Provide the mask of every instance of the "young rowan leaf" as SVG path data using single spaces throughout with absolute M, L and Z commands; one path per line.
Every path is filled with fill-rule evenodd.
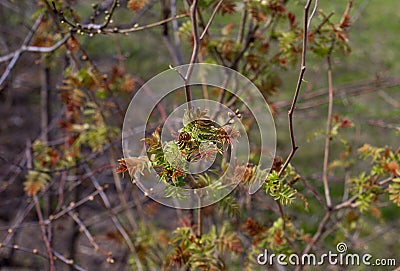
M 29 196 L 34 196 L 38 193 L 37 192 L 43 189 L 44 189 L 48 182 L 51 178 L 50 175 L 46 174 L 47 173 L 40 172 L 33 170 L 29 170 L 27 176 L 26 174 L 26 179 L 24 183 L 24 190 L 27 194 Z

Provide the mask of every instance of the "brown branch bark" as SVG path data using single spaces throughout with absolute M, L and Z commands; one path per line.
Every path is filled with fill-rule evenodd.
M 283 176 L 282 175 L 295 154 L 298 148 L 296 144 L 295 139 L 293 125 L 293 115 L 301 87 L 306 69 L 306 53 L 307 49 L 308 31 L 308 27 L 309 23 L 312 19 L 312 17 L 309 18 L 308 15 L 310 7 L 312 0 L 308 0 L 304 8 L 304 21 L 303 40 L 302 57 L 300 70 L 297 84 L 293 98 L 291 106 L 288 113 L 288 117 L 289 129 L 291 144 L 291 150 L 286 160 L 279 173 L 279 176 Z
M 0 88 L 14 67 L 18 60 L 22 52 L 22 51 L 18 50 L 13 54 L 8 55 L 11 57 L 6 56 L 5 60 L 1 59 L 0 58 L 0 62 L 3 62 L 9 60 L 7 59 L 11 59 L 5 70 L 0 78 Z M 39 16 L 35 22 L 35 23 L 32 28 L 27 35 L 24 40 L 21 47 L 22 48 L 28 45 L 33 37 L 33 36 L 39 27 L 40 23 L 41 23 L 43 18 L 43 14 Z M 1 92 L 1 87 L 0 90 Z
M 44 223 L 43 215 L 40 207 L 39 202 L 37 195 L 36 195 L 33 197 L 37 214 L 39 220 L 39 224 L 41 229 L 42 237 L 45 244 L 48 256 L 49 264 L 49 269 L 50 271 L 54 271 L 54 265 L 53 254 L 51 246 L 50 241 L 47 236 L 47 232 L 46 227 Z
M 329 188 L 328 179 L 328 172 L 329 154 L 329 150 L 331 138 L 332 115 L 333 107 L 333 89 L 332 74 L 331 55 L 332 49 L 327 57 L 328 71 L 328 88 L 329 92 L 328 113 L 326 125 L 326 132 L 325 136 L 324 155 L 323 166 L 322 179 L 324 188 L 326 204 L 329 210 L 332 206 Z

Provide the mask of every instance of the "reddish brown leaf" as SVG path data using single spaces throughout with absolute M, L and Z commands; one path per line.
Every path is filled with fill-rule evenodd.
M 225 0 L 221 5 L 219 11 L 222 15 L 229 14 L 233 14 L 235 12 L 236 4 L 234 1 L 230 0 Z
M 140 10 L 142 8 L 147 4 L 148 0 L 129 0 L 128 4 L 127 2 L 127 7 L 131 10 L 135 12 L 136 11 Z

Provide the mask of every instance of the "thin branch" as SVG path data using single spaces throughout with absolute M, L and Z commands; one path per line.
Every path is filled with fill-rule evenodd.
M 47 255 L 43 254 L 37 249 L 36 248 L 32 249 L 20 246 L 21 245 L 12 245 L 14 246 L 9 245 L 5 245 L 1 244 L 0 248 L 8 248 L 28 253 L 35 255 L 47 260 L 49 259 Z M 53 249 L 53 253 L 56 258 L 56 260 L 59 260 L 64 263 L 68 265 L 73 267 L 75 270 L 82 271 L 87 271 L 87 270 L 76 264 L 75 264 L 73 260 L 67 258 L 58 252 Z
M 136 259 L 137 267 L 139 271 L 143 271 L 144 270 L 138 257 L 136 251 L 135 247 L 127 232 L 121 224 L 117 217 L 114 213 L 109 200 L 107 196 L 101 187 L 94 175 L 90 175 L 90 179 L 92 183 L 95 187 L 97 189 L 100 191 L 100 196 L 105 206 L 108 210 L 110 215 L 110 217 L 114 225 L 124 239 L 129 248 L 130 251 Z M 85 171 L 89 173 L 90 169 L 88 165 L 84 165 L 83 168 L 84 166 Z
M 301 87 L 306 69 L 306 53 L 307 49 L 308 31 L 308 25 L 310 20 L 311 22 L 312 17 L 309 18 L 308 15 L 310 7 L 312 0 L 308 0 L 305 6 L 304 11 L 304 21 L 303 40 L 302 57 L 301 66 L 300 70 L 297 84 L 292 102 L 290 109 L 288 113 L 289 130 L 291 142 L 291 146 L 292 148 L 286 160 L 279 173 L 279 176 L 283 176 L 282 175 L 293 157 L 298 148 L 295 141 L 293 126 L 293 115 Z
M 311 18 L 313 18 L 317 10 L 318 6 L 318 0 L 315 0 L 314 8 L 313 9 L 309 19 L 308 20 L 307 28 L 309 29 L 310 28 Z
M 318 33 L 321 29 L 329 20 L 334 14 L 333 10 L 332 12 L 331 12 L 326 16 L 324 18 L 320 24 L 311 32 L 311 34 Z
M 96 251 L 98 251 L 103 254 L 109 256 L 111 256 L 111 252 L 107 251 L 99 246 L 95 240 L 95 239 L 87 228 L 85 224 L 83 222 L 79 217 L 78 214 L 71 211 L 69 211 L 68 214 L 78 225 L 80 228 L 79 230 L 83 232 Z
M 400 108 L 400 102 L 396 100 L 396 99 L 392 97 L 384 91 L 383 90 L 379 90 L 378 93 L 379 96 L 386 102 L 390 105 L 394 107 L 395 108 Z
M 238 44 L 242 43 L 244 35 L 244 32 L 248 15 L 247 9 L 245 8 L 243 8 L 241 16 L 241 20 L 240 22 L 238 34 L 237 38 L 237 42 Z
M 51 221 L 61 218 L 64 215 L 78 207 L 89 201 L 92 201 L 96 195 L 103 191 L 104 189 L 103 187 L 99 186 L 96 190 L 88 195 L 77 202 L 70 202 L 70 204 L 66 208 L 59 212 L 55 214 L 50 216 L 49 219 L 46 220 L 42 223 L 46 224 L 46 225 L 51 223 Z
M 113 0 L 113 2 L 109 11 L 107 11 L 107 15 L 106 15 L 104 23 L 101 25 L 101 29 L 107 27 L 111 21 L 111 20 L 116 8 L 119 6 L 119 0 Z
M 259 27 L 259 25 L 255 25 L 254 28 L 252 24 L 249 25 L 249 30 L 247 34 L 246 40 L 241 49 L 233 61 L 230 67 L 232 69 L 237 69 L 239 63 L 242 57 L 246 51 L 247 51 L 254 39 L 254 36 Z
M 251 42 L 253 41 L 255 32 L 256 32 L 259 27 L 258 25 L 254 26 L 254 28 L 252 23 L 250 23 L 248 27 L 249 29 L 247 34 L 245 43 L 242 45 L 241 49 L 238 53 L 230 66 L 231 69 L 236 70 L 238 67 L 240 61 L 243 56 L 250 46 Z M 223 87 L 220 93 L 218 98 L 217 109 L 213 116 L 213 120 L 220 112 L 221 104 L 223 104 L 227 92 L 226 87 L 227 84 L 229 79 L 229 75 L 225 80 L 223 84 Z M 239 96 L 238 96 L 240 89 L 232 98 L 230 102 L 233 104 Z
M 132 230 L 137 231 L 138 227 L 136 220 L 132 212 L 133 212 L 128 206 L 128 205 L 121 182 L 121 180 L 119 174 L 114 170 L 112 170 L 112 174 L 114 179 L 115 186 L 117 191 L 118 197 L 120 200 L 121 204 L 124 209 L 126 216 L 128 220 L 131 225 Z M 115 161 L 117 161 L 115 148 L 111 148 L 109 151 L 109 161 L 112 166 L 113 169 L 117 167 Z
M 200 207 L 197 210 L 197 237 L 199 237 L 199 239 L 202 235 L 202 230 L 203 232 L 202 226 L 203 222 L 202 224 L 202 208 Z M 201 206 L 201 198 L 199 194 L 198 196 L 198 202 L 199 206 Z
M 344 84 L 338 87 L 334 87 L 333 91 L 334 93 L 334 98 L 343 96 L 344 94 L 348 96 L 354 96 L 365 93 L 377 91 L 383 89 L 395 87 L 400 85 L 400 79 L 396 78 L 385 77 L 383 78 L 368 80 L 359 81 L 346 84 Z M 313 91 L 302 96 L 301 99 L 299 97 L 299 102 L 303 102 L 300 105 L 296 106 L 296 110 L 306 109 L 315 107 L 322 104 L 327 103 L 326 97 L 329 91 L 328 89 L 320 89 L 322 90 Z M 279 109 L 290 105 L 291 101 L 283 101 L 279 102 L 275 102 L 274 106 Z M 315 101 L 311 100 L 315 99 Z
M 10 60 L 8 59 L 13 59 L 17 56 L 18 58 L 23 52 L 42 53 L 49 53 L 54 51 L 64 44 L 66 41 L 70 36 L 71 35 L 67 35 L 62 38 L 62 39 L 52 46 L 51 47 L 47 47 L 29 46 L 24 45 L 19 49 L 14 52 L 8 54 L 1 57 L 0 58 L 0 62 L 4 62 Z
M 178 33 L 179 27 L 177 19 L 173 19 L 172 21 L 173 37 L 174 35 L 175 50 L 178 60 L 178 64 L 182 64 L 182 58 L 181 45 L 179 35 L 179 31 Z M 176 6 L 176 0 L 171 0 L 170 2 L 171 16 L 176 18 L 177 9 Z
M 327 57 L 328 69 L 328 88 L 329 92 L 328 113 L 326 125 L 326 132 L 325 136 L 324 155 L 323 166 L 322 179 L 324 188 L 326 203 L 327 207 L 331 209 L 332 205 L 329 188 L 328 179 L 328 172 L 329 154 L 329 150 L 331 138 L 332 115 L 333 107 L 333 90 L 332 73 L 331 56 L 333 45 L 333 43 L 331 49 Z
M 163 39 L 172 58 L 175 65 L 180 65 L 181 63 L 181 57 L 180 53 L 177 49 L 176 47 L 171 40 L 170 35 L 170 33 L 168 23 L 165 23 L 163 26 L 162 35 Z M 168 1 L 165 0 L 161 0 L 162 9 L 161 7 L 162 13 L 162 19 L 166 19 L 166 18 L 170 17 L 172 2 L 170 5 Z M 174 7 L 174 14 L 172 15 L 176 15 L 176 7 Z M 175 21 L 176 23 L 176 20 L 172 21 L 174 22 Z M 173 34 L 175 31 L 174 29 Z
M 18 60 L 22 52 L 17 50 L 15 54 L 12 55 L 12 57 L 6 58 L 3 61 L 0 57 L 0 62 L 2 62 L 6 61 L 11 58 L 12 58 L 10 62 L 7 66 L 5 71 L 4 71 L 2 76 L 0 78 L 0 86 L 2 86 L 4 82 L 14 67 Z M 37 19 L 31 30 L 29 32 L 25 38 L 22 44 L 21 48 L 28 45 L 43 19 L 43 14 L 41 14 Z
M 189 16 L 185 14 L 178 15 L 153 23 L 142 26 L 138 26 L 136 23 L 133 27 L 126 28 L 118 27 L 118 26 L 110 28 L 107 27 L 111 20 L 112 14 L 116 9 L 111 8 L 106 17 L 109 18 L 102 24 L 92 24 L 94 23 L 86 24 L 76 24 L 72 22 L 65 17 L 63 12 L 57 9 L 54 2 L 52 2 L 53 6 L 53 11 L 58 17 L 60 21 L 67 24 L 71 27 L 71 31 L 74 32 L 85 33 L 91 35 L 99 34 L 116 33 L 126 34 L 129 33 L 143 30 L 158 26 L 177 19 Z
M 21 212 L 20 210 L 16 216 L 15 221 L 12 226 L 9 227 L 7 236 L 6 236 L 2 242 L 1 241 L 2 246 L 6 246 L 12 239 L 16 231 L 14 229 L 18 228 L 24 220 L 28 215 L 32 209 L 35 205 L 33 202 L 30 202 Z M 1 254 L 0 252 L 0 256 L 2 256 Z
M 304 185 L 310 190 L 312 194 L 314 194 L 315 197 L 318 202 L 322 205 L 323 205 L 324 201 L 323 202 L 323 198 L 317 189 L 312 185 L 308 183 L 309 182 L 304 179 L 305 178 L 300 178 Z
M 314 245 L 320 238 L 322 235 L 326 230 L 327 223 L 329 222 L 331 216 L 331 212 L 329 211 L 328 211 L 320 223 L 317 231 L 314 235 L 312 239 L 303 250 L 301 253 L 301 255 L 303 255 L 309 252 Z M 295 269 L 295 271 L 299 271 L 302 270 L 303 266 L 302 265 L 298 265 Z
M 201 35 L 199 36 L 197 21 L 198 0 L 193 0 L 190 6 L 190 16 L 192 25 L 193 43 L 193 47 L 192 54 L 190 60 L 188 69 L 185 76 L 183 76 L 185 83 L 185 92 L 186 100 L 188 104 L 188 109 L 192 108 L 191 107 L 192 95 L 190 87 L 188 83 L 189 83 L 190 78 L 193 71 L 194 65 L 193 65 L 197 60 L 199 52 L 201 42 L 204 38 L 211 24 L 215 17 L 215 16 L 223 1 L 224 0 L 220 0 L 214 9 L 214 10 Z
M 122 34 L 135 32 L 144 30 L 158 26 L 162 25 L 166 23 L 174 20 L 184 18 L 188 16 L 185 14 L 180 14 L 182 15 L 178 15 L 162 20 L 142 26 L 135 26 L 131 28 L 123 29 L 114 28 L 112 29 L 108 29 L 108 28 L 103 30 L 104 33 L 122 33 Z
M 368 123 L 368 125 L 374 126 L 387 129 L 398 129 L 399 127 L 399 125 L 398 124 L 394 124 L 386 123 L 382 120 L 369 120 Z
M 191 109 L 192 94 L 188 83 L 190 79 L 194 66 L 193 64 L 195 63 L 197 58 L 200 46 L 200 40 L 198 32 L 197 19 L 197 12 L 198 0 L 193 0 L 192 4 L 190 6 L 190 16 L 192 25 L 193 43 L 193 49 L 188 69 L 185 76 L 184 75 L 185 85 L 185 92 L 186 100 L 188 104 L 188 109 Z
M 339 24 L 341 26 L 345 23 L 348 18 L 350 18 L 350 11 L 353 5 L 353 0 L 348 0 L 348 2 L 346 8 L 340 21 Z
M 354 196 L 343 202 L 335 206 L 334 209 L 335 211 L 345 208 L 349 207 L 354 208 L 358 206 L 359 205 L 354 203 L 354 201 L 360 196 L 358 195 L 354 195 Z
M 68 265 L 70 265 L 74 268 L 79 271 L 87 271 L 87 269 L 85 269 L 78 265 L 72 262 L 74 261 L 70 259 L 68 259 L 60 253 L 55 250 L 53 250 L 53 253 L 55 257 L 63 262 Z
M 82 26 L 81 24 L 76 24 L 72 22 L 65 17 L 63 12 L 58 10 L 54 1 L 52 1 L 53 11 L 61 20 L 59 20 L 63 23 L 66 23 L 71 27 L 75 29 L 81 29 L 92 30 L 92 29 L 96 30 L 100 30 L 100 31 L 105 28 L 109 25 L 112 19 L 112 17 L 116 9 L 119 5 L 119 0 L 113 0 L 110 9 L 105 11 L 105 19 L 103 23 L 101 24 L 93 24 L 93 23 Z M 49 6 L 48 2 L 46 1 L 48 5 Z
M 211 25 L 211 24 L 215 17 L 221 5 L 224 0 L 220 0 L 213 11 L 213 12 L 203 31 L 201 35 L 200 36 L 200 40 L 203 40 L 208 31 L 208 30 Z
M 45 226 L 42 212 L 40 207 L 39 202 L 37 195 L 36 194 L 33 198 L 35 204 L 37 215 L 38 215 L 39 223 L 41 230 L 43 240 L 45 244 L 48 255 L 49 263 L 49 267 L 50 271 L 54 271 L 54 265 L 53 254 L 51 246 L 50 241 L 47 236 L 46 226 Z
M 45 63 L 42 62 L 41 73 L 41 78 L 40 101 L 40 124 L 42 137 L 41 138 L 44 143 L 47 144 L 49 138 L 48 137 L 48 133 L 44 132 L 48 130 L 48 126 L 50 117 L 50 101 L 49 97 L 50 93 L 50 70 Z

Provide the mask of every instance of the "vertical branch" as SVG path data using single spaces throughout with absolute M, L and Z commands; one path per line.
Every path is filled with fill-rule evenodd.
M 124 228 L 114 212 L 111 206 L 110 200 L 109 199 L 105 193 L 97 180 L 94 175 L 89 175 L 89 177 L 92 183 L 99 192 L 100 197 L 103 201 L 104 205 L 109 212 L 111 220 L 116 228 L 124 239 L 137 264 L 138 271 L 142 271 L 144 270 L 139 258 L 138 257 L 135 246 L 126 230 Z M 91 171 L 88 165 L 84 165 L 84 168 L 87 173 L 90 173 Z
M 198 0 L 193 0 L 190 6 L 190 16 L 192 25 L 193 43 L 193 49 L 187 72 L 184 77 L 185 85 L 185 90 L 186 100 L 188 104 L 188 108 L 191 108 L 192 95 L 189 84 L 190 77 L 193 71 L 194 65 L 193 65 L 196 61 L 198 57 L 201 42 L 205 37 L 212 22 L 223 1 L 224 0 L 220 0 L 217 4 L 201 35 L 199 35 L 198 27 L 197 22 L 197 18 Z
M 181 64 L 182 62 L 181 44 L 178 32 L 178 28 L 179 28 L 177 20 L 175 17 L 177 16 L 176 1 L 177 0 L 171 0 L 170 6 L 171 12 L 171 17 L 175 19 L 172 20 L 172 26 L 173 30 L 174 40 L 175 45 L 176 53 L 178 59 L 178 63 Z
M 238 34 L 237 39 L 237 43 L 239 44 L 243 42 L 244 32 L 247 19 L 248 13 L 246 8 L 243 8 L 243 9 L 241 17 L 241 22 L 240 22 Z M 243 2 L 245 2 L 244 0 Z
M 198 33 L 197 18 L 197 14 L 198 0 L 193 0 L 193 1 L 190 6 L 190 16 L 192 25 L 193 43 L 193 49 L 187 72 L 185 76 L 184 75 L 185 85 L 185 92 L 186 100 L 188 104 L 188 109 L 192 109 L 191 108 L 192 95 L 190 87 L 188 83 L 191 75 L 193 71 L 194 65 L 193 65 L 196 61 L 198 55 L 200 43 L 200 38 Z
M 38 218 L 42 236 L 46 249 L 48 255 L 49 263 L 49 269 L 50 271 L 54 271 L 54 265 L 53 254 L 50 241 L 47 235 L 47 232 L 45 223 L 43 218 L 43 214 L 39 203 L 38 196 L 35 194 L 33 197 L 34 204 Z M 30 142 L 26 145 L 30 146 L 27 148 L 26 152 L 27 160 L 26 158 L 28 168 L 32 168 L 32 158 Z
M 328 113 L 326 127 L 325 143 L 324 150 L 323 171 L 322 178 L 324 187 L 326 203 L 328 208 L 331 208 L 332 206 L 329 188 L 328 179 L 328 171 L 329 153 L 329 149 L 331 138 L 332 113 L 333 105 L 333 92 L 332 73 L 331 58 L 331 54 L 333 46 L 332 46 L 330 51 L 327 57 L 328 69 L 328 91 L 329 95 Z
M 307 49 L 308 31 L 308 27 L 309 23 L 312 19 L 312 17 L 309 18 L 308 15 L 310 7 L 312 0 L 308 0 L 304 8 L 304 21 L 303 40 L 302 57 L 300 70 L 298 79 L 297 84 L 293 98 L 291 106 L 288 112 L 288 117 L 289 129 L 291 144 L 291 150 L 286 160 L 279 173 L 281 177 L 294 155 L 298 148 L 296 144 L 295 139 L 293 127 L 293 115 L 297 101 L 300 91 L 306 69 L 306 53 Z
M 168 24 L 167 22 L 162 25 L 163 29 L 162 30 L 163 41 L 164 41 L 169 52 L 172 58 L 175 65 L 179 65 L 180 61 L 180 59 L 178 55 L 178 53 L 174 45 L 171 41 L 170 34 L 169 36 L 170 31 L 169 30 Z M 167 0 L 162 0 L 161 3 L 162 8 L 161 9 L 162 16 L 162 20 L 169 18 L 171 12 L 171 8 Z
M 199 239 L 202 235 L 202 208 L 200 207 L 197 209 L 197 237 L 199 237 Z M 198 196 L 199 206 L 202 206 L 201 205 L 201 200 L 200 195 Z
M 311 240 L 303 250 L 301 253 L 301 255 L 307 254 L 311 249 L 316 242 L 321 239 L 322 234 L 326 231 L 326 227 L 331 217 L 332 213 L 331 211 L 328 211 L 323 218 L 319 225 L 317 232 L 316 232 Z M 299 271 L 303 269 L 303 265 L 299 265 L 293 270 L 298 271 Z
M 45 226 L 42 212 L 40 207 L 39 202 L 37 195 L 36 194 L 33 198 L 34 200 L 35 206 L 39 221 L 39 223 L 41 230 L 43 240 L 45 244 L 48 255 L 49 261 L 49 269 L 50 271 L 54 271 L 54 264 L 53 255 L 51 247 L 50 241 L 47 236 L 46 226 Z
M 19 51 L 16 51 L 8 65 L 0 78 L 0 86 L 4 83 L 8 76 L 11 72 L 18 60 L 22 52 L 22 51 L 17 50 Z M 40 25 L 42 21 L 43 17 L 42 13 L 36 20 L 32 28 L 29 32 L 25 38 L 21 47 L 26 46 L 29 44 Z
M 40 121 L 41 139 L 45 145 L 49 140 L 48 132 L 49 114 L 49 103 L 50 81 L 50 70 L 46 62 L 45 56 L 42 56 L 41 61 L 41 78 L 40 101 Z M 52 193 L 48 193 L 43 196 L 43 212 L 46 217 L 51 213 L 52 201 L 54 197 Z M 49 227 L 48 230 L 51 231 L 51 227 Z
M 208 31 L 208 30 L 211 25 L 211 24 L 215 17 L 219 9 L 222 4 L 223 0 L 220 0 L 217 4 L 212 13 L 209 20 L 204 28 L 204 29 L 200 37 L 200 41 L 203 40 Z
M 47 143 L 48 139 L 47 130 L 48 132 L 49 110 L 49 100 L 50 78 L 50 70 L 46 65 L 45 63 L 42 63 L 41 78 L 41 84 L 40 97 L 41 103 L 40 114 L 41 118 L 40 121 L 42 140 L 45 144 Z M 42 58 L 42 62 L 46 61 L 45 60 L 43 56 Z

